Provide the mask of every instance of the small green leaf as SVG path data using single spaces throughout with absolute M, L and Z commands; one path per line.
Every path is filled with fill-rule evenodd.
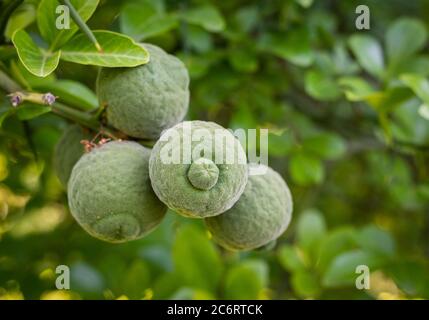
M 365 101 L 370 105 L 377 111 L 381 113 L 390 112 L 394 110 L 402 105 L 409 100 L 413 98 L 413 92 L 408 88 L 404 86 L 397 86 L 388 89 L 382 92 L 375 92 L 365 97 Z
M 29 103 L 26 102 L 21 105 L 17 108 L 16 113 L 19 119 L 23 121 L 24 120 L 29 120 L 37 117 L 46 113 L 50 112 L 52 109 L 50 106 L 46 106 Z
M 300 270 L 300 271 L 293 273 L 291 280 L 292 287 L 294 291 L 299 297 L 306 298 L 312 298 L 317 297 L 320 293 L 321 289 L 320 287 L 319 280 L 315 274 L 310 271 Z
M 165 33 L 177 27 L 178 25 L 178 17 L 174 14 L 167 14 L 156 7 L 154 3 L 143 2 L 141 3 L 130 3 L 124 6 L 120 15 L 120 24 L 122 32 L 130 36 L 137 41 L 139 41 Z
M 103 50 L 103 52 L 98 52 L 94 45 L 85 34 L 79 34 L 71 39 L 62 49 L 62 53 L 61 58 L 67 61 L 87 65 L 94 65 L 106 67 L 132 67 L 144 64 L 149 61 L 149 54 L 143 46 L 136 43 L 130 38 L 124 35 L 118 33 L 107 31 L 94 31 L 93 33 Z
M 385 263 L 383 258 L 372 253 L 360 250 L 353 250 L 341 254 L 335 257 L 331 264 L 323 276 L 323 285 L 327 287 L 354 286 L 356 278 L 360 275 L 356 273 L 356 268 L 361 265 L 367 266 L 371 272 L 373 272 Z
M 173 259 L 176 273 L 179 274 L 184 285 L 194 288 L 204 289 L 209 291 L 214 292 L 221 276 L 222 268 L 222 264 L 220 257 L 213 244 L 208 238 L 206 234 L 201 230 L 191 225 L 187 225 L 178 230 L 173 248 Z
M 36 10 L 34 4 L 30 3 L 24 3 L 18 7 L 8 19 L 7 26 L 5 32 L 5 36 L 10 39 L 11 39 L 15 31 L 26 28 L 29 25 L 36 19 Z
M 304 185 L 319 184 L 324 178 L 324 169 L 323 164 L 319 158 L 308 154 L 301 152 L 293 155 L 290 161 L 290 170 L 292 178 L 297 184 Z
M 82 110 L 95 110 L 98 106 L 98 100 L 94 92 L 87 87 L 81 83 L 76 81 L 70 80 L 59 80 L 51 82 L 43 83 L 34 86 L 34 88 L 40 91 L 45 92 L 50 92 L 59 97 L 58 101 L 74 106 Z
M 201 26 L 207 30 L 213 32 L 218 32 L 222 31 L 225 27 L 225 23 L 224 19 L 221 14 L 216 7 L 209 5 L 205 5 L 200 7 L 190 9 L 184 12 L 180 17 L 189 23 Z
M 226 299 L 256 299 L 260 298 L 261 291 L 268 285 L 268 275 L 269 271 L 268 266 L 265 261 L 259 260 L 248 260 L 235 265 L 227 272 L 225 282 L 225 288 L 224 290 Z
M 0 128 L 1 128 L 5 119 L 15 111 L 16 110 L 10 107 L 10 106 L 6 104 L 6 102 L 1 105 L 0 106 Z
M 321 72 L 315 71 L 310 71 L 306 74 L 305 81 L 305 89 L 308 94 L 315 99 L 323 101 L 332 101 L 337 99 L 340 97 L 341 93 L 340 89 L 337 84 L 332 78 L 325 74 Z
M 288 245 L 283 245 L 278 251 L 278 258 L 280 263 L 283 267 L 284 268 L 289 271 L 292 272 L 300 270 L 305 269 L 304 261 L 303 261 L 301 256 L 299 254 L 298 248 Z
M 40 77 L 46 77 L 56 69 L 58 65 L 60 56 L 60 51 L 53 52 L 47 51 L 43 49 L 38 47 L 33 41 L 29 35 L 23 30 L 19 30 L 12 36 L 12 41 L 17 50 L 18 55 L 23 65 L 33 74 Z
M 41 0 L 37 12 L 37 22 L 39 30 L 44 39 L 50 44 L 50 49 L 55 50 L 59 48 L 72 38 L 73 35 L 77 32 L 79 28 L 76 24 L 70 17 L 70 15 L 67 16 L 63 10 L 59 10 L 60 6 L 59 0 Z M 83 21 L 86 22 L 92 15 L 98 6 L 99 0 L 71 0 L 70 2 L 76 10 Z M 56 23 L 64 23 L 64 19 L 68 19 L 69 23 L 69 28 L 59 28 Z
M 395 65 L 406 59 L 424 47 L 427 39 L 427 32 L 424 24 L 419 20 L 411 18 L 402 18 L 393 23 L 387 31 L 386 40 L 387 55 L 391 64 Z
M 312 209 L 303 212 L 299 217 L 297 227 L 297 239 L 299 246 L 307 253 L 314 258 L 315 258 L 318 252 L 320 244 L 326 233 L 326 226 L 324 218 L 322 214 L 316 210 Z
M 349 101 L 363 101 L 368 96 L 375 92 L 375 90 L 367 81 L 362 78 L 358 77 L 343 77 L 338 79 L 338 83 L 343 90 L 346 97 Z
M 400 77 L 400 78 L 404 83 L 406 85 L 411 88 L 416 95 L 426 104 L 429 104 L 429 81 L 424 77 L 420 75 L 416 74 L 405 74 Z
M 385 68 L 384 63 L 383 52 L 381 46 L 378 41 L 374 38 L 368 35 L 362 35 L 354 35 L 349 39 L 349 43 L 350 47 L 363 69 L 372 75 L 381 78 L 383 74 Z
M 233 50 L 229 55 L 228 57 L 231 64 L 237 71 L 246 72 L 253 72 L 257 70 L 258 66 L 258 61 L 257 57 L 254 53 L 249 50 L 237 49 L 238 50 Z
M 311 48 L 309 31 L 304 28 L 288 31 L 285 35 L 284 33 L 268 34 L 264 35 L 261 39 L 260 47 L 282 58 L 287 60 L 291 63 L 301 67 L 306 67 L 311 65 L 314 60 L 314 55 Z
M 325 159 L 332 160 L 337 159 L 341 157 L 345 154 L 347 148 L 345 143 L 343 139 L 339 135 L 332 133 L 325 132 L 314 136 L 306 138 L 303 142 L 303 146 L 304 150 L 315 154 Z
M 429 105 L 423 104 L 419 107 L 418 111 L 419 115 L 423 118 L 427 120 L 429 120 Z
M 296 0 L 294 1 L 303 7 L 303 8 L 307 8 L 311 7 L 314 1 L 315 0 Z
M 336 256 L 337 256 L 344 252 L 349 251 L 356 248 L 357 244 L 356 243 L 355 230 L 349 227 L 345 227 L 333 231 L 328 234 L 321 242 L 319 251 L 318 268 L 322 273 L 325 272 L 328 267 Z
M 429 275 L 427 271 L 429 267 L 427 261 L 409 260 L 399 259 L 397 262 L 387 266 L 387 269 L 389 274 L 401 290 L 407 294 L 413 296 L 417 296 L 425 299 L 429 299 Z
M 359 246 L 366 251 L 387 256 L 393 256 L 395 252 L 395 243 L 393 239 L 390 234 L 374 226 L 368 226 L 361 230 L 356 234 L 356 241 Z

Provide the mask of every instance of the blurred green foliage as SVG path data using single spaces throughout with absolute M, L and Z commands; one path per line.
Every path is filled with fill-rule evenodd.
M 73 220 L 67 210 L 66 196 L 53 172 L 52 151 L 67 122 L 50 113 L 50 107 L 19 108 L 13 113 L 3 91 L 0 106 L 0 290 L 0 298 L 55 299 L 86 298 L 105 299 L 129 298 L 138 299 L 283 299 L 287 298 L 376 299 L 429 298 L 429 86 L 428 23 L 429 1 L 323 0 L 219 1 L 130 0 L 126 1 L 102 1 L 88 22 L 91 29 L 105 29 L 124 33 L 139 41 L 152 42 L 177 55 L 186 63 L 191 75 L 191 102 L 189 118 L 215 121 L 229 128 L 269 128 L 270 165 L 282 174 L 292 190 L 295 208 L 291 226 L 273 247 L 246 253 L 235 253 L 222 250 L 211 241 L 201 222 L 183 219 L 171 212 L 156 232 L 141 240 L 121 245 L 106 244 L 90 237 Z M 24 88 L 54 92 L 63 102 L 87 111 L 96 107 L 95 88 L 96 67 L 84 66 L 61 61 L 55 73 L 45 78 L 34 77 L 21 65 L 12 46 L 1 46 L 0 51 L 1 68 L 7 70 Z M 16 29 L 25 27 L 31 35 L 36 31 L 37 0 L 27 0 L 10 16 L 4 37 L 9 40 Z M 56 291 L 55 286 L 55 267 L 64 264 L 71 267 L 71 291 Z M 371 13 L 371 29 L 359 31 L 355 29 L 355 8 L 362 3 L 368 5 Z M 356 290 L 357 265 L 367 265 L 371 271 L 371 289 Z

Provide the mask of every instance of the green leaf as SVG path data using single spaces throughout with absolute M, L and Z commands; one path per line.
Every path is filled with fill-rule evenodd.
M 258 66 L 258 59 L 255 53 L 251 52 L 249 49 L 245 50 L 244 51 L 242 47 L 241 49 L 236 49 L 234 50 L 228 55 L 229 61 L 234 68 L 235 69 L 240 72 L 253 72 L 257 70 Z
M 420 297 L 425 299 L 429 299 L 429 276 L 427 271 L 429 267 L 427 261 L 420 261 L 406 260 L 400 259 L 399 261 L 388 266 L 387 267 L 388 272 L 400 289 L 409 295 L 414 296 Z
M 305 89 L 308 94 L 315 99 L 322 101 L 332 101 L 337 99 L 340 97 L 341 93 L 340 89 L 337 84 L 332 78 L 325 74 L 321 72 L 315 71 L 310 71 L 306 73 L 305 82 Z
M 57 11 L 60 5 L 59 1 L 55 0 L 41 0 L 37 12 L 37 22 L 39 30 L 42 36 L 50 45 L 50 50 L 55 50 L 61 48 L 77 32 L 79 28 L 70 16 L 68 17 L 69 21 L 69 28 L 57 28 L 57 22 L 64 22 L 63 19 L 66 19 L 64 11 Z M 98 6 L 99 0 L 71 0 L 71 3 L 76 10 L 83 21 L 86 22 L 92 15 Z
M 349 251 L 356 248 L 355 231 L 354 229 L 347 227 L 338 229 L 331 232 L 322 240 L 319 251 L 318 270 L 324 273 L 335 257 L 339 255 L 344 252 Z
M 10 39 L 11 39 L 15 31 L 20 30 L 18 29 L 23 29 L 32 23 L 36 18 L 36 10 L 34 5 L 30 3 L 24 3 L 18 7 L 8 19 L 7 26 L 5 32 L 5 36 Z
M 423 104 L 419 107 L 419 108 L 418 112 L 421 117 L 427 120 L 429 120 L 429 105 Z
M 0 106 L 0 128 L 1 128 L 5 119 L 15 111 L 15 109 L 11 107 L 10 106 L 6 101 L 4 101 Z M 7 99 L 3 99 L 5 100 Z
M 303 7 L 303 8 L 307 8 L 311 7 L 314 1 L 315 0 L 296 0 L 294 1 Z
M 361 265 L 366 265 L 369 269 L 371 273 L 383 265 L 384 261 L 382 257 L 376 255 L 362 250 L 353 250 L 341 254 L 335 257 L 331 264 L 326 271 L 323 276 L 322 282 L 324 286 L 329 287 L 350 286 L 354 286 L 356 278 L 360 275 L 356 273 L 356 268 Z
M 406 85 L 411 88 L 416 95 L 426 104 L 429 104 L 429 81 L 424 77 L 420 75 L 414 74 L 405 74 L 400 77 L 400 78 L 403 82 Z
M 268 273 L 269 271 L 268 266 L 265 261 L 259 260 L 248 260 L 235 265 L 227 272 L 225 282 L 225 288 L 224 290 L 226 299 L 257 299 L 261 297 L 261 292 L 268 284 Z
M 382 113 L 389 112 L 393 111 L 408 101 L 408 100 L 413 98 L 413 92 L 409 88 L 402 86 L 397 86 L 388 89 L 382 92 L 375 92 L 365 97 L 365 101 L 370 105 L 377 111 Z
M 211 32 L 218 32 L 222 31 L 225 27 L 225 23 L 224 19 L 219 11 L 216 7 L 209 5 L 205 5 L 200 7 L 190 9 L 181 14 L 181 18 L 185 20 L 186 22 L 200 26 Z
M 50 112 L 52 109 L 50 106 L 46 106 L 29 103 L 25 102 L 16 109 L 16 113 L 19 119 L 22 120 L 29 120 L 37 117 L 46 113 Z
M 359 246 L 366 251 L 387 256 L 393 256 L 395 252 L 395 244 L 394 240 L 390 234 L 374 226 L 368 226 L 363 229 L 356 234 L 356 241 Z
M 103 50 L 103 52 L 98 52 L 93 43 L 88 38 L 85 34 L 80 34 L 72 38 L 62 49 L 62 53 L 61 58 L 67 61 L 87 65 L 94 65 L 106 67 L 132 67 L 144 64 L 149 61 L 149 54 L 143 46 L 136 43 L 130 38 L 124 35 L 118 33 L 107 31 L 94 31 L 93 33 Z
M 304 261 L 303 260 L 301 256 L 300 257 L 299 249 L 293 246 L 289 245 L 283 245 L 278 251 L 278 258 L 280 263 L 283 267 L 284 268 L 289 271 L 292 272 L 300 270 L 305 269 Z
M 137 41 L 141 41 L 167 32 L 177 27 L 178 25 L 178 19 L 176 14 L 167 14 L 157 8 L 154 3 L 144 2 L 140 3 L 130 3 L 124 6 L 120 15 L 120 24 L 122 32 L 130 36 Z
M 338 79 L 338 83 L 343 90 L 346 97 L 349 101 L 361 101 L 365 100 L 367 96 L 368 96 L 375 92 L 375 90 L 367 81 L 362 78 L 358 77 L 343 77 Z
M 51 82 L 43 83 L 34 86 L 34 88 L 40 91 L 45 92 L 50 92 L 59 97 L 58 101 L 74 106 L 82 110 L 95 110 L 98 106 L 98 100 L 94 92 L 87 87 L 81 83 L 76 81 L 70 80 L 59 80 Z
M 320 286 L 319 281 L 316 274 L 309 271 L 301 270 L 292 274 L 291 281 L 292 287 L 294 291 L 299 297 L 306 298 L 315 298 L 320 294 L 321 290 Z
M 320 244 L 326 233 L 326 226 L 324 218 L 322 214 L 318 210 L 311 209 L 303 212 L 299 217 L 297 225 L 297 240 L 299 245 L 306 253 L 315 258 L 318 252 Z
M 220 257 L 213 244 L 208 238 L 206 234 L 201 230 L 191 225 L 187 225 L 178 230 L 173 248 L 173 260 L 176 272 L 181 278 L 184 285 L 194 288 L 204 289 L 213 292 L 216 290 L 222 271 L 222 264 Z
M 10 71 L 15 80 L 24 88 L 30 91 L 37 86 L 45 83 L 52 82 L 56 80 L 55 74 L 53 73 L 43 78 L 36 76 L 28 71 L 18 58 L 11 61 Z
M 306 67 L 311 65 L 314 60 L 314 55 L 310 43 L 310 38 L 309 31 L 304 28 L 288 31 L 285 35 L 284 33 L 270 34 L 265 34 L 261 39 L 260 47 L 290 62 L 291 63 L 301 67 Z
M 323 164 L 319 158 L 308 154 L 300 152 L 300 153 L 295 154 L 291 157 L 289 169 L 293 180 L 298 184 L 302 185 L 306 185 L 317 184 L 323 181 L 325 174 Z
M 53 52 L 47 51 L 43 49 L 38 47 L 33 41 L 29 35 L 23 30 L 19 30 L 12 36 L 12 41 L 17 51 L 19 57 L 24 66 L 33 74 L 40 77 L 45 77 L 51 73 L 57 68 L 59 61 L 60 55 L 60 51 Z
M 372 75 L 378 77 L 376 78 L 381 78 L 384 72 L 384 63 L 383 52 L 381 46 L 378 41 L 374 38 L 368 35 L 362 35 L 354 35 L 349 39 L 349 43 L 350 47 L 363 69 Z
M 386 40 L 387 55 L 391 64 L 395 65 L 406 59 L 424 47 L 427 39 L 427 32 L 424 24 L 419 20 L 411 18 L 402 18 L 393 23 L 387 31 Z
M 325 132 L 314 136 L 306 138 L 303 142 L 303 148 L 306 152 L 310 152 L 316 155 L 328 160 L 332 160 L 337 159 L 341 157 L 345 154 L 347 148 L 345 143 L 343 139 L 339 135 L 332 133 Z

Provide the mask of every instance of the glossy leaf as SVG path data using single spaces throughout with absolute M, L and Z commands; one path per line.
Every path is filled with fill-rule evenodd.
M 198 288 L 207 290 L 213 292 L 215 290 L 221 275 L 222 267 L 221 261 L 218 253 L 214 247 L 213 243 L 209 241 L 205 233 L 195 227 L 189 225 L 178 230 L 173 248 L 173 259 L 175 270 L 180 276 L 184 284 L 193 288 Z
M 64 10 L 65 6 L 61 5 L 59 1 L 55 0 L 41 0 L 37 12 L 37 22 L 39 30 L 44 39 L 50 44 L 50 50 L 56 50 L 62 47 L 79 29 L 79 28 L 70 16 L 68 12 L 68 8 Z M 91 17 L 98 5 L 99 0 L 71 0 L 70 2 L 76 10 L 83 21 L 86 22 Z M 64 20 L 67 19 L 68 25 Z M 64 26 L 61 28 L 58 26 Z
M 306 253 L 315 257 L 322 240 L 326 233 L 326 226 L 324 218 L 322 214 L 318 211 L 313 209 L 305 211 L 299 216 L 297 228 L 297 240 L 299 245 Z
M 268 282 L 268 267 L 264 261 L 256 260 L 249 260 L 236 265 L 229 270 L 226 276 L 225 283 L 225 291 L 227 299 L 256 299 L 261 298 L 262 291 L 266 286 Z
M 327 287 L 350 286 L 354 286 L 356 278 L 360 275 L 356 272 L 356 268 L 361 265 L 367 266 L 371 272 L 375 271 L 384 263 L 384 259 L 372 253 L 360 250 L 352 250 L 338 255 L 332 262 L 323 276 L 323 284 Z
M 386 42 L 387 54 L 389 59 L 389 63 L 395 65 L 408 58 L 415 53 L 422 49 L 427 39 L 427 33 L 425 25 L 421 21 L 411 18 L 403 18 L 394 22 L 387 31 L 386 38 Z
M 217 8 L 213 6 L 209 5 L 204 5 L 204 6 L 193 8 L 185 11 L 180 17 L 189 23 L 198 25 L 204 28 L 209 31 L 214 32 L 218 32 L 222 31 L 225 27 L 225 22 L 221 14 Z
M 338 135 L 333 133 L 329 133 L 325 132 L 305 139 L 303 142 L 303 148 L 307 151 L 315 154 L 325 159 L 334 160 L 332 159 L 337 159 L 344 155 L 347 147 L 343 139 Z
M 176 14 L 168 14 L 158 9 L 155 4 L 148 2 L 142 2 L 140 3 L 130 3 L 126 5 L 121 12 L 120 21 L 121 31 L 138 41 L 140 41 L 165 33 L 177 27 L 178 25 L 178 19 Z
M 310 36 L 308 30 L 304 28 L 293 30 L 286 33 L 276 34 L 268 34 L 261 38 L 261 46 L 266 50 L 298 66 L 305 67 L 311 65 L 314 59 L 314 55 L 310 43 Z
M 29 120 L 49 112 L 53 109 L 49 106 L 40 105 L 29 103 L 24 103 L 18 107 L 16 111 L 17 117 L 21 120 Z
M 28 34 L 23 30 L 18 30 L 13 36 L 12 41 L 17 50 L 19 58 L 28 71 L 37 76 L 42 77 L 46 77 L 56 69 L 58 65 L 60 56 L 60 52 L 58 51 L 53 52 L 47 51 L 41 48 L 36 45 Z
M 384 63 L 383 51 L 378 41 L 374 38 L 368 35 L 354 35 L 350 38 L 349 43 L 350 47 L 363 69 L 372 75 L 381 78 L 383 74 L 385 68 Z
M 297 184 L 304 185 L 308 185 L 320 183 L 324 178 L 324 168 L 322 163 L 319 158 L 306 153 L 298 153 L 293 155 L 292 156 L 290 162 L 290 167 L 289 167 L 292 178 Z
M 149 55 L 147 51 L 143 46 L 136 43 L 129 37 L 114 32 L 106 31 L 93 31 L 94 35 L 101 46 L 104 52 L 98 52 L 93 43 L 84 34 L 80 34 L 71 39 L 62 49 L 62 53 L 61 57 L 63 60 L 86 65 L 94 65 L 106 67 L 131 67 L 141 65 L 147 63 L 149 60 Z
M 340 89 L 335 81 L 331 78 L 325 74 L 317 71 L 311 71 L 306 74 L 305 83 L 305 89 L 308 94 L 315 99 L 323 101 L 332 101 L 337 99 L 340 97 L 341 93 Z

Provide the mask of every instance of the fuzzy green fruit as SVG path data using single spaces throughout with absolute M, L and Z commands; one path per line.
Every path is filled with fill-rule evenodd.
M 243 194 L 236 204 L 229 210 L 218 216 L 205 219 L 206 224 L 215 241 L 223 247 L 230 250 L 249 250 L 258 248 L 268 244 L 280 236 L 287 228 L 291 219 L 293 205 L 290 191 L 287 185 L 280 175 L 269 167 L 266 174 L 249 176 L 247 185 Z
M 107 105 L 107 119 L 111 125 L 130 136 L 145 139 L 157 139 L 163 130 L 173 126 L 182 120 L 186 114 L 189 102 L 189 76 L 186 68 L 180 60 L 173 56 L 168 54 L 159 47 L 148 44 L 143 44 L 150 54 L 150 60 L 147 64 L 132 68 L 104 68 L 100 71 L 97 82 L 97 91 L 100 103 Z
M 185 121 L 166 131 L 155 145 L 152 152 L 149 164 L 149 169 L 152 186 L 156 194 L 169 208 L 186 217 L 201 218 L 218 215 L 232 207 L 244 190 L 247 180 L 248 173 L 246 155 L 239 141 L 227 130 L 213 122 L 195 121 Z M 174 161 L 177 155 L 180 161 Z
M 102 240 L 117 243 L 141 238 L 158 226 L 165 214 L 167 208 L 161 203 L 151 189 L 148 170 L 150 151 L 137 143 L 125 141 L 115 141 L 95 148 L 80 159 L 74 167 L 68 185 L 68 194 L 70 211 L 79 224 L 91 235 Z
M 82 140 L 91 140 L 91 134 L 89 130 L 83 128 L 78 125 L 70 125 L 64 132 L 57 144 L 54 153 L 54 168 L 59 179 L 62 185 L 66 188 L 70 176 L 73 168 L 76 163 L 81 157 L 85 153 L 84 146 L 79 142 Z

